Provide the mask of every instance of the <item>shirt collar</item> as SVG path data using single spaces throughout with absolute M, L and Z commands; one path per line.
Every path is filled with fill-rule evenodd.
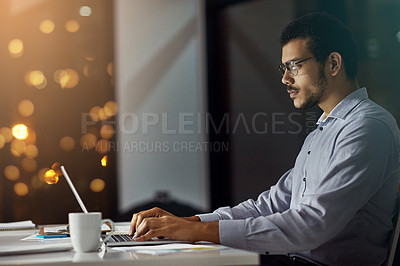
M 362 101 L 369 98 L 368 97 L 367 91 L 365 87 L 363 87 L 353 92 L 347 96 L 340 102 L 337 104 L 327 117 L 325 117 L 325 113 L 322 114 L 318 120 L 316 124 L 319 124 L 326 121 L 328 118 L 332 118 L 345 119 L 345 116 L 357 105 Z

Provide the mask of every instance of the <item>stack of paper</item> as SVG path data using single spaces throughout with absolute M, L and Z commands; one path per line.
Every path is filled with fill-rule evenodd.
M 13 222 L 7 223 L 0 223 L 0 231 L 18 230 L 31 229 L 35 229 L 36 225 L 30 220 L 26 220 L 26 221 Z

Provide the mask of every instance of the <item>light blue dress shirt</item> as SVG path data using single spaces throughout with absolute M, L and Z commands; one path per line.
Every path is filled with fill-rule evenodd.
M 396 194 L 400 180 L 400 139 L 399 130 L 395 120 L 388 112 L 369 99 L 365 88 L 361 88 L 350 94 L 337 105 L 324 120 L 324 113 L 318 122 L 318 127 L 308 135 L 295 162 L 294 168 L 286 172 L 273 187 L 259 195 L 256 201 L 250 199 L 232 208 L 228 207 L 219 208 L 212 213 L 199 215 L 201 221 L 219 221 L 219 234 L 221 244 L 233 247 L 261 252 L 278 253 L 299 256 L 313 262 L 329 265 L 381 265 L 387 256 L 389 237 L 393 228 L 392 219 L 396 209 Z

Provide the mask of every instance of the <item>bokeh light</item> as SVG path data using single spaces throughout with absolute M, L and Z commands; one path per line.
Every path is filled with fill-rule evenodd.
M 18 105 L 18 110 L 21 115 L 25 117 L 30 117 L 34 112 L 34 108 L 35 110 L 34 104 L 29 100 L 22 100 Z
M 109 76 L 113 76 L 113 62 L 109 62 L 107 65 L 107 72 Z
M 42 33 L 47 34 L 48 34 L 52 33 L 55 27 L 55 23 L 51 20 L 46 19 L 46 20 L 41 21 L 41 23 L 39 25 L 39 29 Z
M 92 12 L 91 8 L 88 6 L 82 6 L 81 8 L 80 6 L 79 13 L 82 16 L 90 16 Z
M 91 62 L 95 60 L 95 56 L 94 55 L 90 55 L 88 54 L 84 56 L 86 57 L 85 58 L 86 60 Z
M 13 156 L 16 157 L 21 157 L 26 151 L 26 145 L 25 141 L 16 139 L 14 139 L 11 143 L 10 147 L 10 151 Z
M 58 70 L 54 73 L 53 77 L 55 82 L 59 84 L 60 84 L 61 88 L 66 88 L 68 89 L 76 87 L 79 82 L 79 75 L 74 69 L 69 68 L 65 69 Z
M 79 23 L 75 20 L 68 20 L 65 25 L 65 28 L 68 32 L 73 33 L 77 32 L 80 28 L 80 27 Z
M 104 167 L 106 167 L 108 162 L 108 156 L 106 155 L 102 157 L 101 161 L 101 165 Z
M 98 141 L 96 145 L 96 151 L 101 154 L 105 154 L 109 152 L 111 147 L 110 141 L 109 141 L 105 139 L 102 139 Z
M 100 192 L 104 190 L 105 186 L 105 182 L 101 179 L 97 179 L 99 178 L 92 180 L 90 184 L 90 190 L 92 190 L 94 192 Z
M 99 120 L 107 120 L 109 118 L 106 113 L 104 109 L 105 108 L 100 108 L 98 112 L 98 116 Z
M 51 167 L 52 171 L 53 169 L 57 175 L 62 176 L 63 174 L 61 170 L 61 164 L 59 162 L 55 162 Z
M 103 125 L 100 130 L 100 136 L 104 139 L 111 139 L 114 135 L 115 131 L 113 126 L 111 125 Z
M 26 196 L 28 194 L 29 190 L 28 186 L 24 183 L 20 182 L 14 185 L 14 191 L 16 195 L 21 196 Z
M 38 177 L 41 182 L 45 182 L 45 173 L 49 170 L 51 169 L 49 168 L 43 168 L 39 170 L 38 173 Z
M 33 86 L 37 88 L 38 89 L 44 89 L 47 85 L 47 79 L 41 70 L 34 70 L 32 71 L 28 71 L 25 75 L 24 79 L 26 84 L 29 86 Z
M 30 144 L 26 145 L 26 147 L 25 154 L 27 158 L 35 158 L 37 157 L 39 152 L 37 146 L 33 144 Z
M 88 134 L 83 135 L 80 140 L 80 144 L 81 144 L 83 150 L 90 150 L 94 148 L 96 146 L 97 138 L 94 134 L 90 133 L 86 133 Z
M 4 136 L 0 134 L 0 149 L 2 149 L 3 148 L 5 144 L 5 140 Z
M 46 171 L 44 175 L 44 181 L 48 184 L 54 184 L 58 183 L 59 179 L 59 177 L 56 172 L 52 169 L 50 169 Z
M 21 140 L 23 140 L 27 138 L 29 133 L 28 134 L 28 129 L 26 125 L 22 124 L 16 124 L 12 129 L 12 133 L 15 138 Z
M 116 102 L 114 101 L 108 101 L 104 106 L 104 111 L 107 116 L 112 117 L 110 116 L 114 116 L 116 115 L 118 110 L 118 106 Z
M 10 128 L 6 127 L 2 127 L 1 129 L 0 127 L 0 136 L 1 134 L 4 138 L 6 143 L 12 142 L 11 141 L 13 138 L 12 134 L 12 130 Z
M 59 145 L 62 150 L 67 152 L 72 151 L 75 147 L 75 141 L 72 137 L 68 136 L 64 136 L 66 137 L 61 138 L 59 142 Z
M 99 117 L 98 114 L 101 108 L 102 107 L 96 106 L 95 106 L 91 108 L 90 111 L 89 110 L 91 120 L 96 122 L 99 121 Z
M 23 158 L 21 161 L 21 163 L 22 169 L 28 172 L 33 172 L 35 171 L 37 167 L 37 163 L 35 159 L 31 158 Z
M 6 178 L 12 181 L 17 180 L 20 176 L 20 172 L 19 168 L 13 165 L 9 165 L 4 168 L 4 174 Z
M 83 73 L 85 77 L 89 77 L 89 66 L 90 65 L 86 64 L 83 66 L 82 73 Z
M 9 42 L 8 47 L 10 55 L 15 58 L 21 57 L 23 53 L 23 44 L 22 40 L 18 39 L 14 39 Z

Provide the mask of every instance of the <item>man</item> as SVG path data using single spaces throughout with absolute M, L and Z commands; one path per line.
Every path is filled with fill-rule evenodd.
M 349 30 L 335 18 L 321 13 L 313 13 L 304 16 L 286 26 L 281 35 L 282 55 L 282 80 L 296 108 L 303 109 L 317 104 L 324 112 L 319 120 L 317 129 L 308 135 L 292 169 L 286 172 L 275 185 L 261 194 L 256 201 L 248 200 L 232 208 L 228 207 L 219 208 L 213 213 L 183 218 L 178 218 L 167 212 L 157 208 L 132 215 L 131 232 L 137 240 L 147 240 L 153 237 L 162 236 L 174 239 L 194 241 L 204 240 L 263 253 L 280 253 L 288 256 L 267 256 L 271 265 L 322 264 L 327 265 L 382 265 L 387 255 L 389 238 L 393 227 L 392 218 L 396 210 L 396 194 L 400 179 L 400 140 L 398 127 L 393 117 L 385 110 L 369 99 L 365 88 L 359 88 L 356 78 L 358 59 L 357 47 Z

